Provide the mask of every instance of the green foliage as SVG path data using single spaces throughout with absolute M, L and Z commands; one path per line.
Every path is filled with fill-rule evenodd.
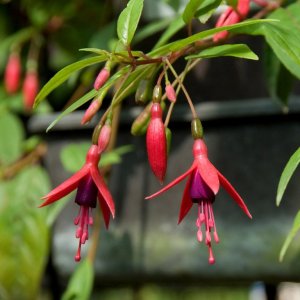
M 300 229 L 300 212 L 299 210 L 294 220 L 292 228 L 289 233 L 281 249 L 280 253 L 279 260 L 282 261 L 288 248 L 292 241 L 293 240 Z
M 269 46 L 266 46 L 264 53 L 264 65 L 266 76 L 267 87 L 272 98 L 279 101 L 281 105 L 285 108 L 288 106 L 288 102 L 289 96 L 291 92 L 295 78 L 286 68 L 280 61 L 276 56 Z
M 50 186 L 48 177 L 44 170 L 39 167 L 30 167 L 25 169 L 14 178 L 7 182 L 0 182 L 0 194 L 1 198 L 0 207 L 0 241 L 1 245 L 0 252 L 0 298 L 5 300 L 12 299 L 22 299 L 27 300 L 36 299 L 37 295 L 39 291 L 44 268 L 47 260 L 48 254 L 49 230 L 45 222 L 46 211 L 41 209 L 37 209 L 39 202 L 39 198 L 49 190 Z
M 208 20 L 216 10 L 218 6 L 222 3 L 222 0 L 204 0 L 199 8 L 195 14 L 195 17 L 198 17 L 201 23 L 206 23 Z
M 186 6 L 183 12 L 182 17 L 185 23 L 188 24 L 192 21 L 197 10 L 200 6 L 202 4 L 203 0 L 189 0 L 189 1 Z
M 296 151 L 290 158 L 281 175 L 277 190 L 276 202 L 277 206 L 279 206 L 287 186 L 292 176 L 300 162 L 300 149 L 299 147 Z
M 230 45 L 223 45 L 211 47 L 207 49 L 203 50 L 196 54 L 185 57 L 186 59 L 205 58 L 212 58 L 224 56 L 230 56 L 254 60 L 258 60 L 258 59 L 257 55 L 253 52 L 251 50 L 247 45 L 243 44 L 234 44 Z
M 66 290 L 63 295 L 62 300 L 86 300 L 90 299 L 90 296 L 92 291 L 94 275 L 94 271 L 92 263 L 87 259 L 86 259 L 81 262 L 80 263 L 75 271 L 72 276 Z
M 127 5 L 127 6 L 121 13 L 118 19 L 117 26 L 117 33 L 120 40 L 125 46 L 129 46 L 130 45 L 133 38 L 139 22 L 143 8 L 143 0 L 130 0 Z
M 21 121 L 14 115 L 6 111 L 0 111 L 0 142 L 1 140 L 0 147 L 0 167 L 8 165 L 20 157 L 22 153 L 22 145 L 24 138 L 24 130 Z
M 79 144 L 70 144 L 64 148 L 61 152 L 60 157 L 64 168 L 68 171 L 73 173 L 78 171 L 82 167 L 85 162 L 85 157 L 88 150 L 90 146 L 90 143 L 81 143 Z M 98 166 L 103 167 L 114 164 L 117 164 L 121 162 L 121 156 L 133 150 L 131 145 L 126 145 L 121 147 L 117 148 L 112 151 L 104 153 L 101 156 L 100 165 Z

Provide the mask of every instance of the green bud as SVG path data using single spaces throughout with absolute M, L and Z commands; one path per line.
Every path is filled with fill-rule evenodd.
M 197 119 L 193 119 L 191 123 L 191 129 L 192 135 L 195 140 L 201 138 L 203 138 L 203 129 L 200 119 L 196 118 Z
M 138 104 L 145 104 L 149 99 L 150 90 L 151 82 L 147 79 L 143 79 L 140 81 L 135 94 L 135 102 Z
M 143 135 L 146 131 L 146 129 L 148 125 L 150 119 L 150 115 L 152 103 L 149 103 L 133 122 L 131 128 L 131 134 L 135 136 Z
M 155 103 L 159 103 L 161 101 L 162 93 L 162 89 L 161 85 L 156 85 L 153 90 L 153 102 Z
M 171 130 L 169 128 L 165 128 L 166 137 L 167 143 L 167 153 L 169 154 L 171 148 L 172 134 Z

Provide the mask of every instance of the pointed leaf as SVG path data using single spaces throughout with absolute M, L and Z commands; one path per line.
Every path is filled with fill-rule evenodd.
M 229 182 L 218 170 L 218 174 L 220 182 L 222 186 L 233 199 L 240 207 L 245 213 L 248 217 L 252 219 L 252 217 L 246 205 L 241 197 Z
M 149 196 L 148 196 L 144 198 L 148 200 L 151 199 L 163 193 L 171 188 L 175 185 L 179 183 L 180 181 L 184 180 L 187 176 L 191 174 L 196 167 L 195 163 L 194 165 L 193 163 L 192 167 L 185 172 L 163 188 L 157 192 Z
M 187 214 L 191 208 L 193 204 L 192 200 L 190 196 L 190 187 L 193 176 L 191 174 L 186 184 L 180 208 L 180 211 L 178 221 L 178 225 L 182 221 Z
M 75 271 L 72 276 L 67 287 L 67 289 L 64 293 L 62 297 L 62 300 L 89 300 L 92 292 L 94 276 L 94 271 L 92 263 L 87 259 L 86 259 L 81 262 L 80 263 Z
M 247 45 L 243 44 L 234 44 L 230 45 L 223 45 L 212 47 L 209 48 L 202 51 L 197 54 L 190 55 L 186 57 L 185 58 L 185 59 L 206 58 L 211 58 L 225 56 L 229 56 L 238 57 L 246 59 L 258 60 L 257 56 Z
M 208 20 L 219 6 L 221 4 L 222 0 L 203 0 L 203 1 L 199 8 L 195 14 L 195 17 L 198 17 L 201 23 L 206 23 Z
M 186 24 L 189 24 L 192 20 L 193 19 L 196 12 L 200 5 L 202 4 L 203 0 L 189 0 L 189 1 L 186 6 L 183 12 L 182 17 L 182 18 Z
M 54 75 L 43 87 L 37 96 L 35 100 L 35 102 L 34 106 L 36 107 L 41 101 L 47 97 L 47 95 L 64 82 L 75 72 L 81 69 L 91 65 L 105 61 L 107 58 L 107 56 L 103 54 L 103 55 L 96 56 L 81 60 L 67 66 Z
M 294 220 L 294 222 L 292 228 L 289 233 L 282 247 L 280 252 L 279 261 L 282 261 L 289 246 L 299 230 L 300 230 L 300 212 L 299 210 Z
M 143 0 L 130 0 L 127 5 L 126 7 L 121 13 L 118 19 L 117 26 L 117 33 L 119 38 L 123 43 L 124 45 L 128 46 L 130 45 L 137 27 L 138 23 L 140 19 L 143 8 Z
M 296 151 L 290 158 L 283 171 L 281 175 L 277 190 L 276 203 L 278 207 L 280 203 L 287 186 L 293 174 L 300 162 L 300 146 Z

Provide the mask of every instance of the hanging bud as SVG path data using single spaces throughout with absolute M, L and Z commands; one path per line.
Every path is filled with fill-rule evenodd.
M 150 88 L 151 83 L 149 79 L 143 79 L 139 82 L 135 95 L 135 102 L 138 104 L 144 104 L 149 100 L 149 96 Z
M 9 57 L 6 67 L 4 76 L 5 88 L 8 94 L 12 94 L 15 93 L 18 89 L 20 81 L 21 69 L 21 65 L 20 58 L 18 53 L 11 53 Z
M 192 135 L 194 139 L 195 140 L 204 138 L 203 137 L 203 129 L 200 119 L 196 118 L 197 119 L 193 119 L 191 123 L 191 129 Z
M 167 145 L 167 154 L 169 154 L 171 147 L 172 137 L 172 133 L 170 129 L 169 128 L 165 128 L 166 135 Z
M 94 99 L 89 106 L 87 110 L 86 110 L 84 115 L 81 121 L 82 126 L 83 125 L 90 121 L 93 118 L 100 108 L 102 104 L 104 97 L 106 93 L 102 92 L 104 93 L 101 93 L 95 98 Z
M 174 102 L 176 102 L 176 93 L 173 87 L 170 83 L 168 83 L 165 88 L 166 95 L 169 100 L 169 101 Z
M 38 91 L 39 85 L 38 77 L 36 71 L 31 70 L 26 73 L 23 85 L 23 91 L 22 89 L 23 94 L 23 98 L 24 108 L 27 110 L 31 110 L 33 106 L 35 99 L 36 96 Z
M 111 126 L 110 122 L 106 122 L 106 123 L 102 128 L 99 135 L 98 144 L 98 149 L 99 153 L 102 153 L 107 147 L 109 143 L 111 135 Z
M 106 65 L 105 66 L 98 74 L 94 83 L 94 88 L 95 90 L 99 90 L 106 82 L 108 79 L 110 75 L 111 63 L 111 61 L 107 61 Z
M 156 85 L 153 90 L 153 102 L 155 103 L 159 103 L 161 101 L 162 93 L 162 89 L 160 85 Z
M 162 183 L 164 179 L 166 171 L 167 163 L 167 150 L 166 135 L 164 125 L 162 121 L 162 111 L 161 107 L 159 103 L 153 103 L 151 110 L 151 117 L 149 125 L 147 129 L 146 139 L 146 143 L 149 163 L 152 170 L 154 174 L 159 180 Z

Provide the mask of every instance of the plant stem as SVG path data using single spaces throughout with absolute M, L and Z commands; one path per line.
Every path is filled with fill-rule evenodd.
M 165 59 L 165 61 L 169 67 L 174 76 L 174 77 L 178 79 L 178 83 L 180 86 L 183 92 L 184 93 L 189 105 L 194 119 L 198 118 L 198 116 L 192 101 L 187 91 L 182 82 L 177 73 L 171 64 L 168 59 Z

